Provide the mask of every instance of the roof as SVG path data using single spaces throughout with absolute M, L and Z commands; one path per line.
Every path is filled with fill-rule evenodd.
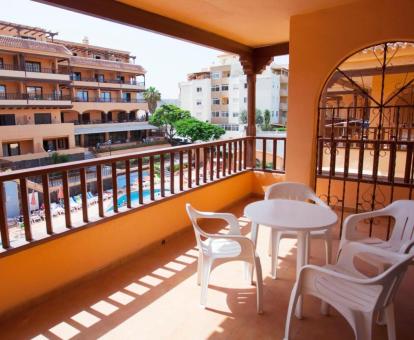
M 137 74 L 145 74 L 146 72 L 144 68 L 140 65 L 109 60 L 89 58 L 85 57 L 73 56 L 70 59 L 70 63 L 72 66 L 83 67 L 88 68 L 93 67 L 97 69 L 114 70 L 118 70 L 124 72 L 129 72 Z
M 100 51 L 107 53 L 119 54 L 122 55 L 130 57 L 130 52 L 128 51 L 120 50 L 99 46 L 88 44 L 69 41 L 54 39 L 54 42 L 68 46 L 72 47 L 76 47 L 86 49 Z
M 57 33 L 49 31 L 43 28 L 31 26 L 24 25 L 0 20 L 0 29 L 9 31 L 10 32 L 15 31 L 19 34 L 36 36 L 37 35 L 45 35 L 53 37 L 53 36 L 57 34 Z
M 31 54 L 46 54 L 56 56 L 64 57 L 66 58 L 72 55 L 72 54 L 65 46 L 48 42 L 41 41 L 35 40 L 24 39 L 16 37 L 0 35 L 0 48 L 7 48 L 7 50 L 25 50 L 24 52 Z
M 115 123 L 93 124 L 81 126 L 75 126 L 74 133 L 75 135 L 86 134 L 104 133 L 109 132 L 117 132 L 130 131 L 147 130 L 158 129 L 157 127 L 147 123 L 139 122 L 128 122 L 126 123 Z

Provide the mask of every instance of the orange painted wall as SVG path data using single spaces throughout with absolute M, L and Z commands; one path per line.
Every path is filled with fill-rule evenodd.
M 196 190 L 131 214 L 127 214 L 92 227 L 39 245 L 6 257 L 0 258 L 0 273 L 8 273 L 2 276 L 0 295 L 0 315 L 10 309 L 109 265 L 114 262 L 139 251 L 191 225 L 185 211 L 185 203 L 190 202 L 198 209 L 215 211 L 220 210 L 233 203 L 252 194 L 253 186 L 258 180 L 252 172 L 248 172 L 217 183 Z
M 366 0 L 307 14 L 292 17 L 290 23 L 290 61 L 289 84 L 289 106 L 287 154 L 287 160 L 286 167 L 287 179 L 312 184 L 314 179 L 314 168 L 316 160 L 316 150 L 315 145 L 316 133 L 318 100 L 325 81 L 336 66 L 348 56 L 367 46 L 389 40 L 414 41 L 414 27 L 413 23 L 414 1 L 410 0 L 401 0 L 397 1 L 389 0 Z

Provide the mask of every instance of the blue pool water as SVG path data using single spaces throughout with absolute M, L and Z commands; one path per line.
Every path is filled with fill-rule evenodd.
M 126 186 L 126 177 L 125 175 L 121 175 L 117 177 L 117 184 L 118 188 L 125 188 Z M 138 173 L 136 172 L 134 172 L 130 174 L 130 180 L 131 184 L 136 183 L 138 179 Z M 147 171 L 143 171 L 143 178 L 149 176 L 149 172 Z M 145 191 L 144 194 L 145 196 Z
M 139 201 L 139 198 L 138 191 L 132 191 L 131 194 L 131 203 L 134 207 L 134 205 L 138 205 Z M 123 196 L 118 197 L 118 206 L 120 207 L 126 205 L 127 199 L 126 195 L 121 195 Z M 149 200 L 150 196 L 150 190 L 148 189 L 143 191 L 143 196 L 144 202 Z M 155 196 L 160 193 L 160 189 L 154 189 Z M 106 210 L 108 212 L 113 211 L 113 205 Z

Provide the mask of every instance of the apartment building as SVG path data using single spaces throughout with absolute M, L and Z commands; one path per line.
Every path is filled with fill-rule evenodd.
M 180 83 L 180 106 L 184 109 L 188 110 L 198 119 L 222 126 L 228 131 L 240 131 L 240 113 L 247 110 L 247 81 L 237 55 L 219 55 L 217 64 L 199 72 L 189 74 L 187 81 Z M 287 119 L 288 69 L 273 63 L 257 76 L 256 87 L 256 107 L 262 111 L 269 110 L 271 114 L 271 123 L 284 125 Z
M 134 63 L 135 57 L 128 52 L 90 45 L 86 38 L 82 43 L 56 40 L 56 33 L 40 28 L 5 22 L 0 22 L 0 141 L 3 160 L 16 161 L 34 158 L 47 157 L 49 151 L 57 151 L 69 154 L 83 152 L 83 147 L 95 146 L 106 141 L 119 142 L 137 141 L 148 135 L 153 127 L 148 124 L 147 104 L 142 97 L 142 93 L 145 89 L 145 71 L 143 67 Z

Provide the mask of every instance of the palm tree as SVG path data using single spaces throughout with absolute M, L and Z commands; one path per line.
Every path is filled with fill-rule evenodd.
M 145 91 L 143 95 L 145 100 L 147 101 L 149 110 L 151 114 L 155 112 L 157 106 L 157 102 L 161 99 L 161 95 L 159 91 L 154 87 L 151 86 Z

